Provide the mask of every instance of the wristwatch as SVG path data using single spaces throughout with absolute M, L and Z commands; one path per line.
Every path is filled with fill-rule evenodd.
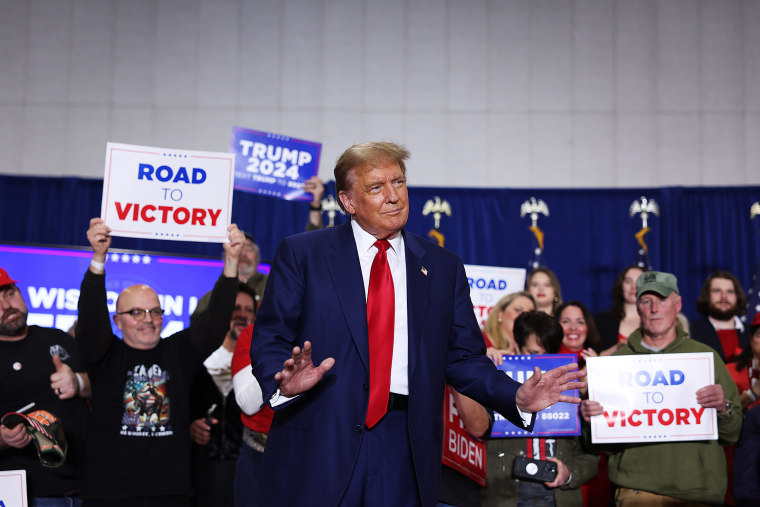
M 735 406 L 730 400 L 726 400 L 725 403 L 725 412 L 721 413 L 718 413 L 719 416 L 729 416 L 733 413 Z

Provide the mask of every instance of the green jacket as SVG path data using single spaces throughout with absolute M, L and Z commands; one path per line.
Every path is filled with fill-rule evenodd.
M 719 440 L 686 441 L 645 444 L 641 443 L 621 444 L 593 447 L 606 449 L 609 453 L 608 472 L 610 480 L 618 486 L 647 491 L 684 500 L 717 504 L 723 504 L 727 483 L 726 461 L 722 445 L 736 444 L 740 435 L 742 420 L 738 391 L 722 360 L 712 348 L 689 338 L 679 327 L 677 338 L 661 351 L 654 352 L 642 346 L 642 334 L 640 329 L 631 334 L 626 345 L 618 350 L 614 355 L 655 354 L 713 352 L 716 383 L 723 387 L 725 397 L 737 407 L 731 415 L 717 416 Z
M 487 440 L 487 480 L 486 487 L 481 490 L 481 498 L 483 507 L 512 507 L 517 505 L 520 480 L 512 477 L 512 465 L 515 457 L 526 455 L 526 438 L 501 438 Z M 598 455 L 583 452 L 580 437 L 558 437 L 556 458 L 563 462 L 571 472 L 571 481 L 567 484 L 554 489 L 555 503 L 557 507 L 582 507 L 583 501 L 580 486 L 595 476 L 598 470 Z

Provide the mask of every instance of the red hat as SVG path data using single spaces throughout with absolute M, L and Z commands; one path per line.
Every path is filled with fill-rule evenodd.
M 10 278 L 10 277 L 4 269 L 0 268 L 0 287 L 11 284 L 16 283 L 17 283 L 17 281 Z
M 759 312 L 757 313 L 756 313 L 751 324 L 752 327 L 756 326 L 760 326 L 760 312 Z

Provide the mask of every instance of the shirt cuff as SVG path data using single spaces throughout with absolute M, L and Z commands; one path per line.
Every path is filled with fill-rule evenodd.
M 521 419 L 523 422 L 524 427 L 528 427 L 530 424 L 532 420 L 534 413 L 532 412 L 524 412 L 516 406 L 519 415 L 520 415 Z
M 272 396 L 269 401 L 271 407 L 273 408 L 280 405 L 284 404 L 299 397 L 300 394 L 292 397 L 288 397 L 281 394 L 279 388 Z

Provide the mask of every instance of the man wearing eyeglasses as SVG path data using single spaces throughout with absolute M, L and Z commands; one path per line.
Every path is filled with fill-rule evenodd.
M 93 250 L 93 258 L 82 282 L 78 307 L 77 341 L 92 383 L 92 413 L 86 447 L 84 495 L 89 505 L 102 506 L 140 505 L 187 506 L 192 492 L 189 467 L 190 457 L 190 407 L 192 381 L 203 366 L 201 361 L 221 344 L 228 330 L 238 288 L 237 268 L 244 237 L 235 224 L 228 227 L 229 242 L 224 244 L 224 269 L 212 292 L 208 309 L 191 322 L 188 328 L 164 339 L 160 337 L 163 313 L 156 292 L 147 285 L 134 285 L 123 290 L 117 300 L 113 320 L 122 333 L 123 341 L 113 335 L 108 312 L 104 265 L 111 242 L 110 230 L 101 218 L 92 218 L 86 235 Z

